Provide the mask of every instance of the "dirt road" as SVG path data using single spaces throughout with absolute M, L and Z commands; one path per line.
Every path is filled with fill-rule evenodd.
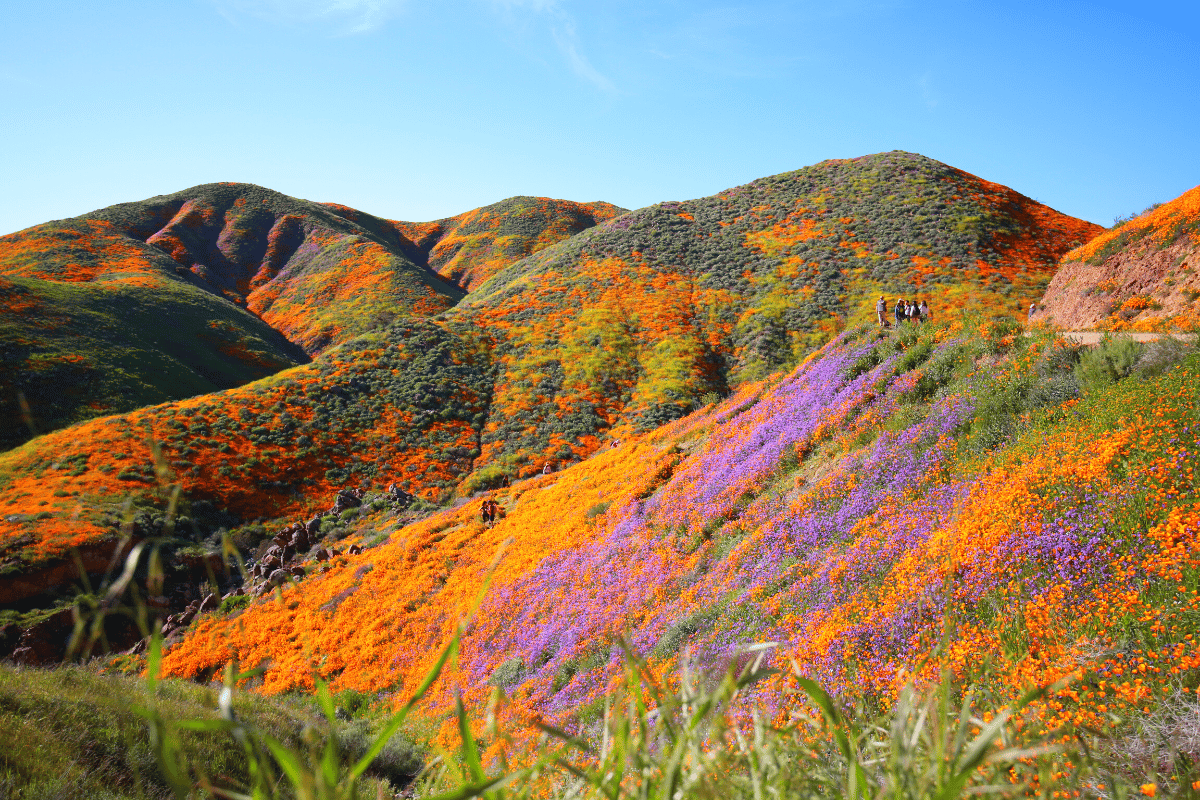
M 1139 342 L 1153 341 L 1165 336 L 1170 336 L 1185 341 L 1195 341 L 1197 334 L 1191 333 L 1170 333 L 1166 334 L 1134 332 L 1123 332 L 1112 334 L 1116 336 L 1128 336 Z M 1061 333 L 1063 337 L 1084 345 L 1094 345 L 1099 343 L 1105 333 L 1100 331 L 1066 331 Z

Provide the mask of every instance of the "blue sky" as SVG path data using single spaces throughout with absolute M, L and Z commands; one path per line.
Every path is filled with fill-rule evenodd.
M 247 181 L 311 200 L 340 202 L 385 217 L 417 221 L 436 219 L 522 193 L 635 207 L 697 197 L 822 160 L 897 149 L 919 152 L 1015 189 L 1064 212 L 1103 224 L 1200 184 L 1200 4 L 1161 2 L 900 2 L 857 0 L 778 2 L 499 0 L 118 0 L 107 3 L 42 1 L 9 5 L 0 34 L 0 186 L 0 233 L 210 181 Z

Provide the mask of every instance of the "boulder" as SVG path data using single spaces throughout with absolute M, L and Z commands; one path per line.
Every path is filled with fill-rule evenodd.
M 309 520 L 306 526 L 306 530 L 310 537 L 314 536 L 319 532 L 322 516 L 316 516 Z
M 300 578 L 304 578 L 307 574 L 305 570 L 302 566 L 297 565 L 291 567 L 289 571 L 294 576 Z
M 23 631 L 12 655 L 13 660 L 20 664 L 35 665 L 46 665 L 59 662 L 66 654 L 68 644 L 75 625 L 73 608 L 66 608 L 30 626 Z
M 203 600 L 198 608 L 198 613 L 203 613 L 216 610 L 220 604 L 220 600 L 215 593 L 209 593 Z
M 354 544 L 349 547 L 347 552 L 351 555 L 356 555 L 362 553 L 363 549 L 358 545 Z
M 275 569 L 269 576 L 266 583 L 271 586 L 279 586 L 290 581 L 292 577 L 291 573 L 287 570 L 283 569 Z
M 314 553 L 314 557 L 317 561 L 322 562 L 327 561 L 330 557 L 330 553 L 323 547 L 318 547 Z

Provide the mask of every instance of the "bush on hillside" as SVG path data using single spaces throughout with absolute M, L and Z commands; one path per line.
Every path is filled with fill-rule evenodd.
M 1075 374 L 1083 391 L 1088 392 L 1097 390 L 1130 376 L 1137 365 L 1145 349 L 1144 345 L 1127 336 L 1117 336 L 1105 335 L 1098 345 L 1082 353 L 1078 364 L 1075 369 Z

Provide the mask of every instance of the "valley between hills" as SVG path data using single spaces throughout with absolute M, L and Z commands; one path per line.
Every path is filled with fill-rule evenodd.
M 986 717 L 1020 703 L 1004 734 L 1055 743 L 1004 767 L 1018 791 L 1104 794 L 1099 781 L 1189 797 L 1200 744 L 1189 721 L 1200 709 L 1200 499 L 1197 495 L 1200 349 L 1189 338 L 1134 342 L 1119 333 L 1200 331 L 1200 187 L 1108 229 L 1064 215 L 1007 188 L 921 156 L 898 151 L 817 164 L 700 198 L 637 209 L 522 196 L 432 223 L 397 222 L 244 184 L 211 184 L 45 224 L 0 238 L 0 658 L 0 684 L 31 687 L 56 670 L 145 671 L 152 629 L 164 638 L 161 675 L 205 686 L 240 671 L 263 720 L 328 686 L 356 737 L 372 733 L 437 669 L 406 734 L 413 744 L 389 774 L 396 790 L 437 752 L 462 749 L 460 768 L 525 762 L 540 722 L 585 741 L 601 734 L 631 657 L 653 685 L 683 692 L 680 666 L 708 676 L 747 662 L 746 646 L 768 641 L 767 673 L 723 707 L 735 728 L 762 717 L 784 730 L 814 705 L 806 687 L 818 684 L 850 718 L 894 711 L 911 687 L 939 686 Z M 17 696 L 0 702 L 0 730 L 26 731 L 32 711 Z M 13 786 L 56 778 L 15 754 L 3 773 Z M 897 298 L 927 300 L 932 319 L 898 324 L 889 315 Z M 1067 329 L 1114 333 L 1090 348 L 1057 335 Z M 848 758 L 826 729 L 801 745 Z M 790 785 L 791 796 L 832 796 L 815 784 Z M 86 647 L 92 667 L 62 667 Z M 887 299 L 888 325 L 876 322 L 878 297 Z M 483 502 L 496 502 L 496 521 L 480 519 Z M 1101 754 L 1089 763 L 1068 740 Z M 466 785 L 440 772 L 443 791 Z

